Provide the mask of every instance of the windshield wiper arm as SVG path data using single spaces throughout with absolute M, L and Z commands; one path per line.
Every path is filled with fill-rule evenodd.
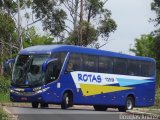
M 23 80 L 29 71 L 30 69 L 30 67 L 32 63 L 33 57 L 30 57 L 27 63 L 26 64 L 23 69 L 24 69 L 24 73 L 21 79 L 22 79 L 22 82 Z M 26 70 L 25 72 L 25 68 L 27 68 Z

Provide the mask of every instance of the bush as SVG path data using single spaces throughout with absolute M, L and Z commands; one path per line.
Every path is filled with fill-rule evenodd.
M 10 84 L 10 80 L 6 80 L 3 76 L 0 76 L 0 103 L 3 102 L 9 102 L 10 101 L 9 98 L 9 92 Z
M 156 86 L 156 90 L 155 103 L 155 107 L 156 107 L 160 108 L 160 71 L 158 70 L 157 69 L 157 73 Z
M 10 81 L 5 79 L 4 77 L 0 76 L 0 93 L 8 93 L 9 92 L 10 82 Z
M 160 71 L 158 69 L 157 71 L 157 75 L 156 84 L 156 88 L 160 88 Z

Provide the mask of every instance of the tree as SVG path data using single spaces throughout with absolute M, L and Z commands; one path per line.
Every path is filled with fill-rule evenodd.
M 65 22 L 66 17 L 67 15 L 65 11 L 63 10 L 59 4 L 61 3 L 56 0 L 35 0 L 32 2 L 29 0 L 27 2 L 28 7 L 32 9 L 36 19 L 34 22 L 34 23 L 38 21 L 42 21 L 43 25 L 43 29 L 45 30 L 49 30 L 51 34 L 55 36 L 60 37 L 62 32 L 66 29 Z
M 82 35 L 83 33 L 82 38 L 81 45 L 86 46 L 89 44 L 93 43 L 93 42 L 97 41 L 98 37 L 97 35 L 97 31 L 92 25 L 85 21 L 83 21 L 82 26 L 83 24 L 82 29 Z M 65 43 L 67 44 L 78 45 L 78 41 L 77 41 L 79 38 L 79 27 L 80 26 L 76 27 L 74 31 L 70 33 L 68 38 L 66 39 Z M 88 41 L 84 40 L 87 38 L 88 38 Z
M 153 36 L 154 35 L 148 34 L 144 35 L 140 35 L 142 36 L 140 38 L 136 38 L 135 41 L 135 48 L 130 49 L 130 51 L 131 51 L 137 55 L 138 56 L 142 56 L 156 58 L 155 47 L 155 40 Z
M 79 4 L 82 2 L 79 0 L 59 0 L 61 1 L 53 0 L 34 0 L 31 4 L 30 0 L 28 0 L 28 6 L 33 9 L 33 13 L 34 13 L 36 17 L 36 21 L 40 20 L 42 21 L 44 30 L 49 30 L 51 34 L 55 36 L 56 37 L 58 37 L 66 43 L 78 45 L 78 41 L 80 38 L 80 30 L 81 26 L 83 26 L 82 30 L 83 36 L 82 34 L 83 41 L 80 42 L 81 45 L 85 46 L 89 45 L 93 43 L 96 44 L 96 42 L 100 36 L 102 40 L 106 40 L 107 42 L 110 33 L 115 31 L 117 26 L 115 22 L 111 17 L 111 12 L 108 10 L 104 8 L 104 6 L 107 0 L 106 1 L 100 0 L 87 0 L 83 3 L 85 4 Z M 84 5 L 83 6 L 84 9 L 80 11 L 80 5 Z M 94 36 L 95 34 L 94 39 L 90 36 L 93 31 Z M 85 13 L 83 16 L 79 13 L 83 11 L 83 13 Z M 64 40 L 64 37 L 68 39 Z M 68 24 L 65 23 L 70 23 Z
M 12 54 L 12 48 L 17 48 L 15 44 L 13 42 L 11 38 L 14 33 L 15 29 L 15 23 L 11 17 L 7 14 L 3 12 L 0 12 L 0 24 L 1 22 L 0 27 L 0 50 L 1 48 L 0 53 L 0 57 L 1 55 L 0 60 L 1 63 L 0 68 L 0 73 L 3 74 L 3 70 L 2 68 L 4 60 L 5 60 L 9 57 L 11 56 L 8 56 Z
M 31 46 L 38 45 L 43 45 L 46 44 L 44 45 L 53 44 L 53 40 L 55 40 L 53 38 L 47 35 L 44 35 L 42 36 L 36 33 L 36 31 L 34 27 L 31 27 L 27 29 L 27 32 L 26 30 L 24 36 L 23 34 L 24 41 L 23 42 L 24 48 Z
M 158 25 L 160 24 L 160 1 L 158 0 L 153 0 L 153 2 L 151 4 L 151 10 L 155 11 L 157 16 L 153 21 L 157 23 L 155 24 Z
M 153 31 L 152 34 L 154 38 L 154 44 L 153 48 L 154 46 L 154 51 L 153 52 L 155 53 L 155 57 L 157 64 L 157 68 L 160 72 L 160 29 Z

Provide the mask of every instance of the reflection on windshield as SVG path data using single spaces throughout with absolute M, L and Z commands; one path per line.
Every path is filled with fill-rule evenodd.
M 48 55 L 19 55 L 16 60 L 15 65 L 13 71 L 12 80 L 12 84 L 25 86 L 26 85 L 30 85 L 34 86 L 42 84 L 44 82 L 43 79 L 44 75 L 42 74 L 42 70 L 41 66 L 45 60 L 50 56 Z

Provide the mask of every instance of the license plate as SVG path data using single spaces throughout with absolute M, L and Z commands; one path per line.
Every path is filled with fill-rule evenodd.
M 21 100 L 26 101 L 27 101 L 27 97 L 21 97 Z

